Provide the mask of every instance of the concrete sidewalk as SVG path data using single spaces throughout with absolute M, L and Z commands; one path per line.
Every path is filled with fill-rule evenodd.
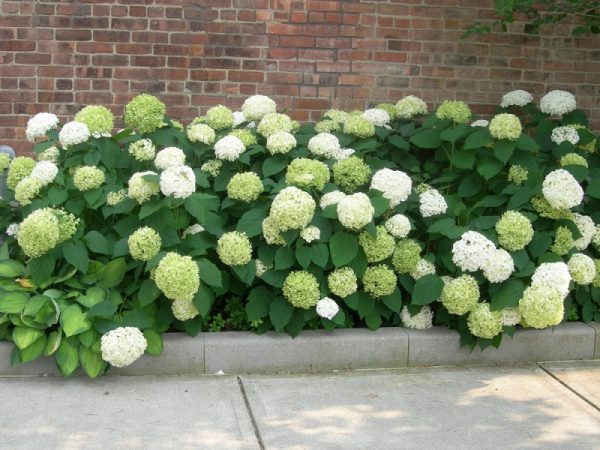
M 0 449 L 119 449 L 123 448 L 172 449 L 357 449 L 450 448 L 454 449 L 541 448 L 600 449 L 600 361 L 573 362 L 487 366 L 415 368 L 317 373 L 237 376 L 192 376 L 170 377 L 107 376 L 93 381 L 82 378 L 64 379 L 57 377 L 0 377 Z

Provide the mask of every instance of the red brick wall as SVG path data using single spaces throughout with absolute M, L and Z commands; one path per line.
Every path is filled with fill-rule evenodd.
M 590 114 L 593 128 L 600 130 L 600 37 L 570 38 L 570 24 L 556 26 L 540 38 L 522 34 L 523 24 L 514 24 L 511 34 L 496 34 L 460 41 L 462 30 L 475 19 L 491 18 L 490 0 L 84 0 L 0 0 L 0 143 L 9 143 L 23 152 L 30 148 L 23 140 L 26 121 L 35 112 L 48 111 L 69 117 L 86 104 L 107 104 L 120 116 L 124 104 L 136 93 L 146 92 L 158 95 L 168 106 L 169 115 L 187 121 L 218 102 L 236 108 L 249 95 L 259 93 L 275 97 L 280 108 L 286 108 L 299 120 L 316 120 L 328 107 L 362 108 L 384 101 L 394 101 L 409 93 L 420 96 L 434 106 L 447 97 L 465 100 L 481 113 L 491 113 L 504 92 L 522 87 L 538 96 L 555 87 L 575 92 L 581 106 Z

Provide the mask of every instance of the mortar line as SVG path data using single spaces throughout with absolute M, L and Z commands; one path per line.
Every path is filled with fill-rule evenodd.
M 583 395 L 571 387 L 544 367 L 539 363 L 536 363 L 538 367 L 542 370 L 548 375 L 558 382 L 578 397 L 587 403 L 595 409 L 600 412 L 600 407 L 596 405 L 589 400 Z
M 261 450 L 265 450 L 265 447 L 261 437 L 259 429 L 253 413 L 251 407 L 250 403 L 246 394 L 245 388 L 242 381 L 241 377 L 237 375 L 237 379 L 241 394 L 243 398 L 247 411 L 249 415 L 254 432 L 258 445 Z

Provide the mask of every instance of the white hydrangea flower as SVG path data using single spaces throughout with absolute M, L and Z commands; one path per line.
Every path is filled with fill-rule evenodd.
M 7 235 L 15 238 L 16 240 L 18 236 L 19 227 L 19 224 L 17 223 L 12 223 L 7 227 L 6 232 Z
M 515 326 L 521 322 L 521 316 L 518 308 L 506 308 L 501 311 L 502 317 L 503 326 Z
M 263 95 L 255 95 L 246 99 L 243 104 L 241 109 L 244 116 L 248 121 L 258 121 L 261 119 L 267 114 L 276 112 L 276 102 L 268 97 Z
M 338 160 L 343 160 L 348 158 L 354 154 L 356 150 L 349 148 L 342 148 L 338 151 L 334 152 L 331 159 Z
M 238 126 L 247 121 L 246 117 L 245 117 L 243 112 L 239 111 L 234 111 L 233 114 L 234 119 L 232 127 L 234 128 Z
M 328 297 L 325 297 L 318 301 L 316 307 L 316 311 L 319 316 L 330 320 L 337 315 L 339 311 L 339 307 L 337 303 L 332 299 Z
M 387 231 L 395 237 L 398 238 L 405 238 L 409 233 L 411 229 L 411 225 L 409 219 L 405 215 L 401 214 L 396 214 L 387 220 L 384 225 Z
M 161 173 L 160 178 L 160 188 L 163 195 L 168 196 L 172 195 L 175 198 L 187 198 L 195 192 L 196 184 L 195 174 L 191 168 L 186 166 L 178 166 L 176 167 L 170 167 Z
M 582 253 L 577 253 L 572 255 L 567 264 L 571 276 L 574 282 L 581 285 L 587 285 L 593 282 L 596 275 L 596 267 L 593 259 L 590 257 Z
M 39 161 L 33 169 L 29 177 L 36 179 L 44 186 L 48 185 L 54 180 L 58 173 L 58 168 L 56 164 L 50 161 Z
M 257 258 L 255 261 L 256 271 L 256 276 L 259 277 L 263 275 L 268 269 L 268 266 L 263 262 L 261 260 Z
M 350 229 L 355 230 L 361 229 L 372 221 L 375 210 L 368 196 L 363 193 L 354 193 L 354 194 L 346 196 L 340 200 L 337 205 L 337 211 L 338 219 L 343 226 Z
M 576 128 L 569 126 L 561 126 L 553 129 L 551 136 L 551 140 L 558 145 L 559 145 L 563 142 L 567 141 L 574 145 L 578 143 L 580 138 Z
M 209 126 L 203 123 L 196 123 L 189 125 L 186 131 L 186 135 L 191 142 L 198 142 L 210 145 L 215 141 L 216 135 L 215 131 Z
M 503 249 L 495 249 L 486 259 L 482 266 L 483 274 L 490 283 L 500 283 L 507 280 L 514 271 L 514 262 L 512 257 L 509 252 Z
M 89 139 L 91 135 L 88 127 L 84 124 L 79 122 L 71 121 L 63 126 L 59 133 L 59 140 L 62 146 L 65 148 L 85 142 Z
M 569 291 L 569 286 L 571 279 L 568 267 L 564 262 L 556 262 L 554 263 L 543 263 L 537 268 L 532 276 L 531 283 L 532 287 L 539 284 L 544 284 L 559 291 L 563 297 L 566 297 Z
M 382 109 L 376 108 L 372 108 L 366 110 L 361 114 L 363 118 L 367 120 L 376 126 L 380 126 L 382 127 L 389 123 L 391 119 L 388 112 Z
M 409 119 L 417 115 L 422 115 L 427 114 L 427 106 L 425 102 L 421 99 L 413 95 L 408 95 L 397 102 L 395 106 L 396 108 L 397 117 L 400 118 Z
M 287 153 L 291 150 L 297 146 L 297 141 L 293 134 L 285 131 L 278 131 L 268 136 L 266 144 L 267 149 L 271 154 L 275 154 L 279 153 L 283 154 Z
M 416 269 L 409 274 L 413 279 L 417 280 L 426 275 L 432 274 L 436 273 L 435 265 L 431 262 L 423 258 L 418 262 Z
M 229 135 L 222 138 L 214 144 L 214 148 L 215 154 L 217 158 L 221 160 L 234 161 L 238 159 L 241 154 L 245 151 L 245 147 L 243 142 L 238 138 L 234 136 Z
M 552 90 L 540 99 L 540 110 L 547 114 L 559 116 L 570 112 L 576 109 L 577 106 L 575 97 L 569 92 L 561 90 Z
M 430 189 L 420 194 L 419 195 L 419 205 L 420 211 L 423 217 L 429 217 L 445 213 L 448 206 L 443 196 L 435 189 Z
M 314 226 L 310 226 L 303 228 L 300 233 L 300 235 L 305 242 L 309 243 L 320 238 L 320 230 L 318 227 Z
M 185 156 L 184 151 L 176 147 L 168 147 L 159 151 L 156 155 L 154 162 L 155 166 L 159 169 L 164 170 L 170 167 L 174 167 L 181 166 L 185 164 Z
M 552 207 L 558 209 L 569 209 L 579 205 L 582 202 L 584 194 L 583 190 L 575 178 L 567 171 L 563 169 L 558 169 L 549 173 L 543 181 L 542 190 L 543 195 Z
M 407 328 L 423 330 L 431 328 L 433 325 L 433 320 L 434 314 L 429 305 L 424 305 L 421 309 L 416 315 L 412 316 L 411 315 L 406 305 L 401 310 L 400 316 L 403 326 Z
M 412 180 L 407 174 L 401 171 L 385 168 L 378 171 L 373 175 L 370 187 L 370 189 L 374 189 L 382 192 L 384 198 L 390 200 L 390 208 L 393 208 L 406 200 L 410 194 L 412 189 Z
M 143 355 L 147 347 L 147 341 L 143 334 L 138 328 L 132 327 L 119 327 L 105 334 L 101 338 L 101 347 L 102 359 L 107 362 L 116 367 L 124 367 L 131 364 Z
M 517 106 L 522 107 L 532 102 L 534 97 L 528 92 L 524 90 L 515 90 L 507 93 L 503 95 L 500 105 L 501 107 L 506 108 L 510 106 Z
M 488 127 L 489 123 L 489 121 L 484 119 L 480 119 L 471 123 L 470 127 Z
M 588 216 L 575 213 L 573 219 L 573 220 L 582 236 L 574 241 L 574 245 L 577 249 L 581 251 L 586 249 L 589 245 L 594 237 L 596 230 L 596 226 L 592 218 Z
M 321 209 L 325 209 L 328 206 L 336 204 L 342 199 L 346 197 L 346 194 L 338 190 L 333 191 L 325 194 L 321 197 L 320 201 L 320 205 Z
M 338 139 L 335 135 L 328 133 L 320 133 L 311 138 L 308 144 L 308 148 L 311 153 L 317 156 L 322 156 L 328 159 L 336 159 L 335 157 L 340 153 L 341 147 Z
M 26 133 L 27 140 L 30 142 L 35 142 L 36 139 L 45 136 L 47 132 L 57 127 L 59 122 L 58 118 L 55 114 L 49 113 L 39 113 L 34 116 L 30 118 L 27 124 Z
M 456 241 L 453 245 L 452 252 L 452 260 L 461 270 L 469 272 L 480 270 L 486 262 L 488 258 L 495 250 L 495 245 L 487 238 L 480 233 L 473 231 L 467 231 L 462 235 L 460 240 Z
M 205 230 L 204 227 L 199 224 L 193 224 L 186 228 L 183 233 L 181 237 L 185 239 L 188 236 L 197 234 Z

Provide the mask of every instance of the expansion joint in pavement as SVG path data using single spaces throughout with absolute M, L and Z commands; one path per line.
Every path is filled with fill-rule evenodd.
M 556 376 L 550 371 L 546 369 L 543 365 L 538 363 L 537 366 L 548 375 L 578 397 L 587 403 L 595 409 L 600 411 L 600 407 L 595 404 L 589 400 L 583 395 Z
M 244 385 L 242 380 L 240 376 L 236 376 L 240 391 L 243 399 L 250 419 L 252 424 L 256 439 L 260 449 L 265 450 L 265 447 L 256 421 L 249 401 L 247 397 Z

